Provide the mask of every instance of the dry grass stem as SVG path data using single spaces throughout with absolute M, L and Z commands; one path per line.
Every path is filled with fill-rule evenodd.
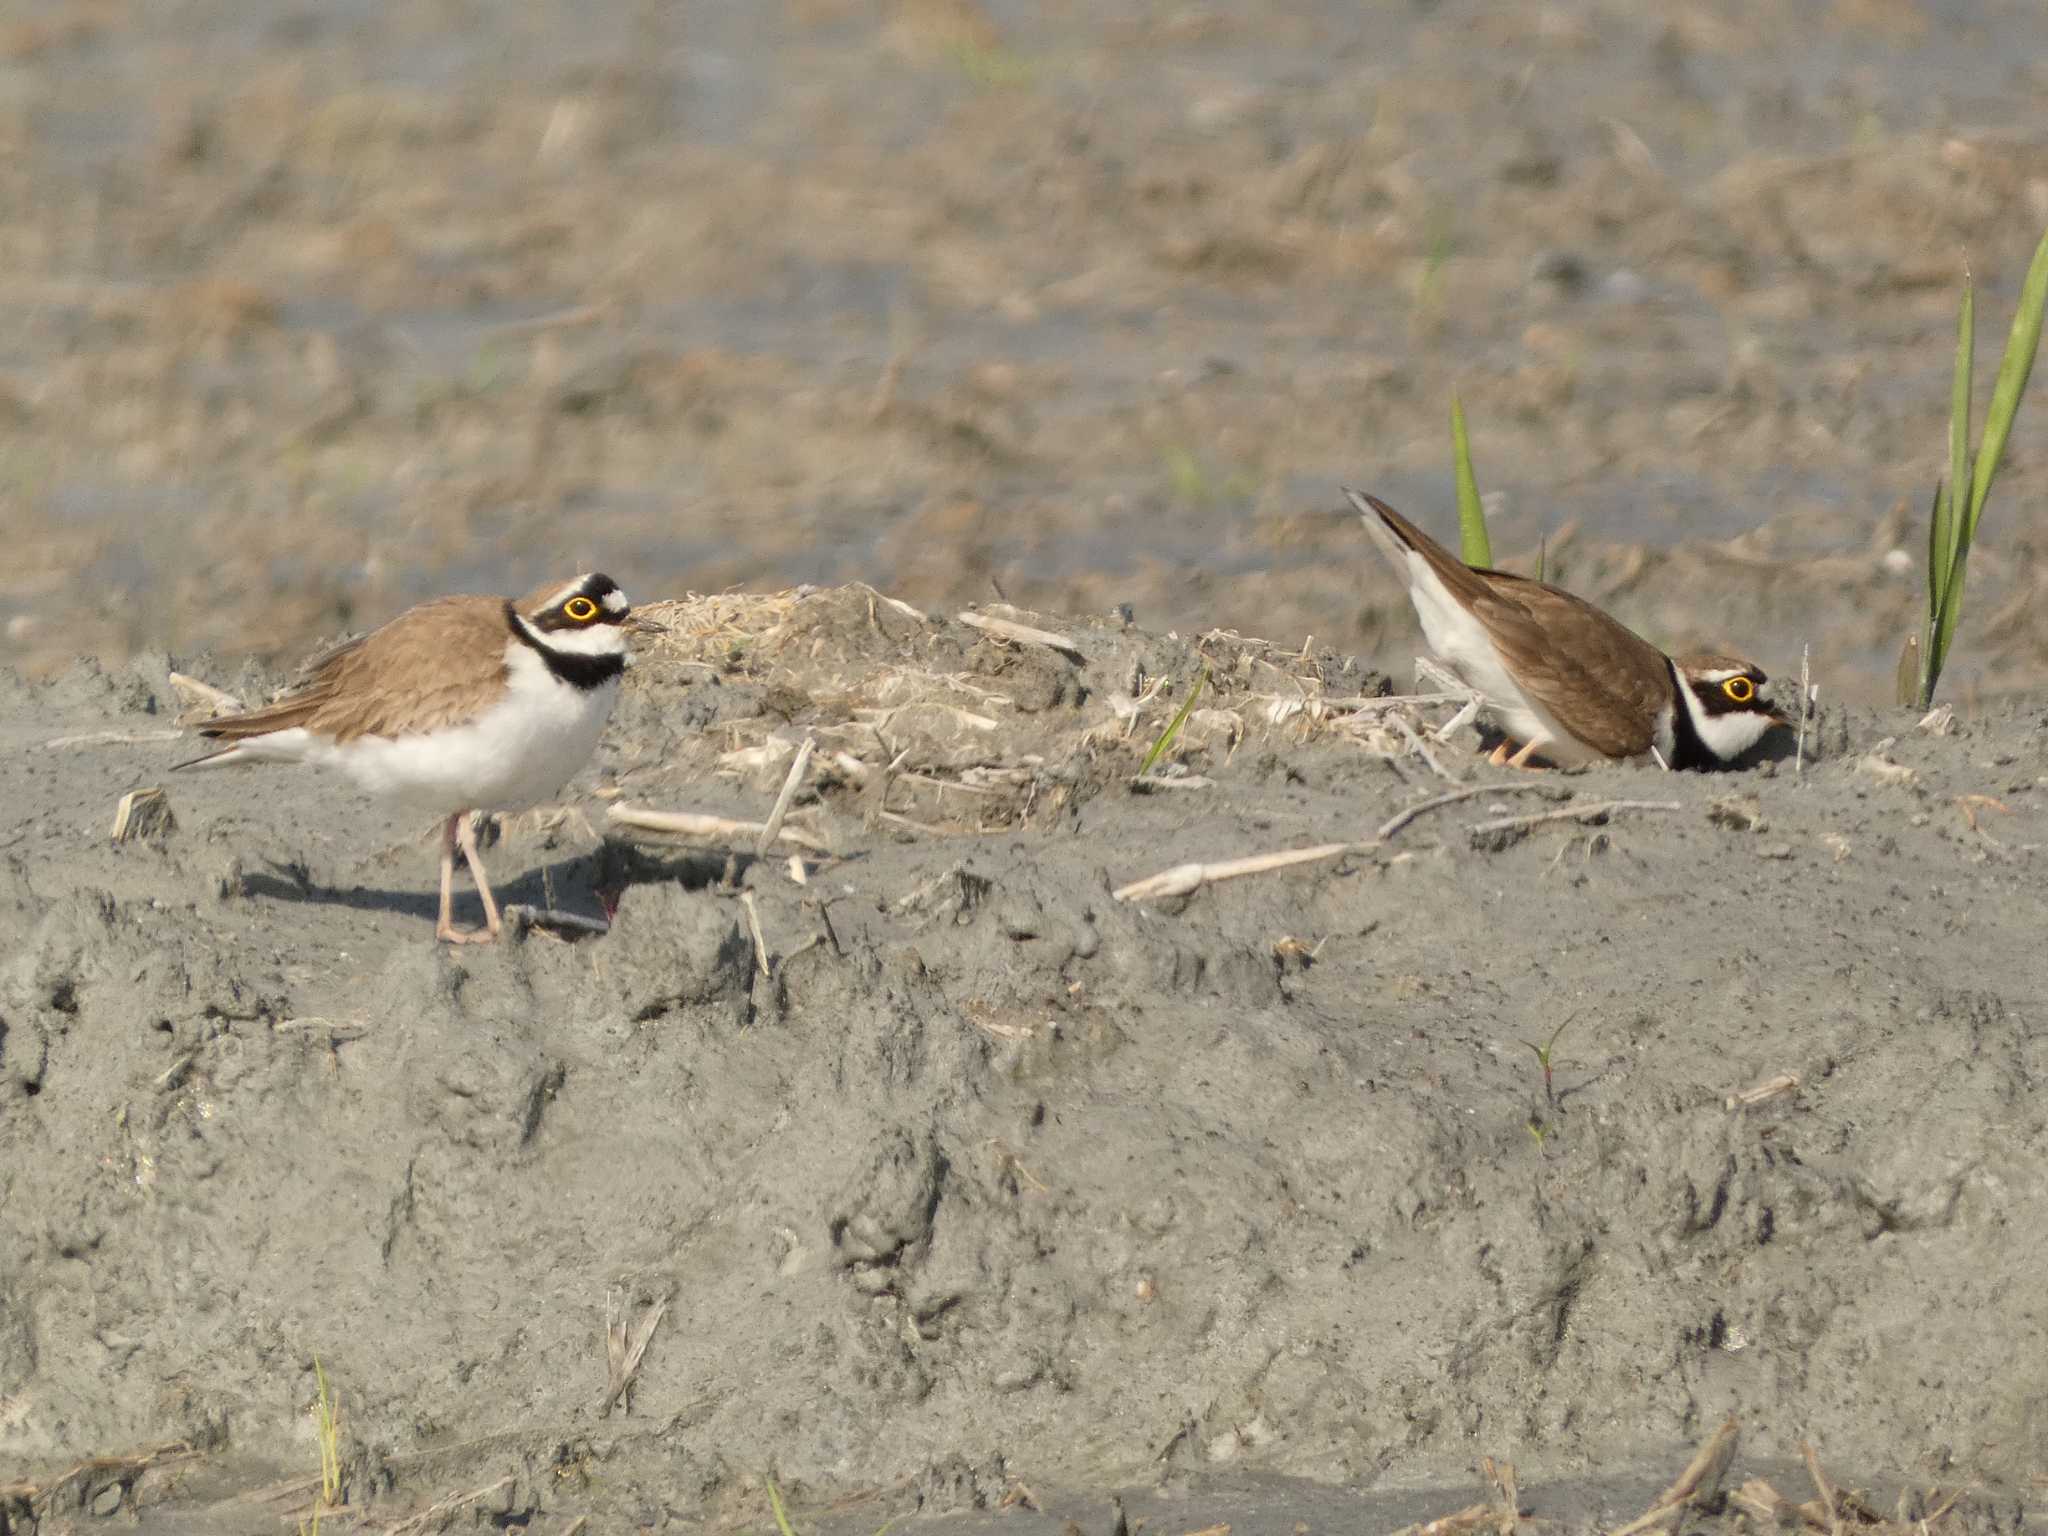
M 1349 852 L 1364 852 L 1378 847 L 1377 843 L 1343 843 L 1328 844 L 1213 863 L 1186 863 L 1126 885 L 1112 892 L 1117 901 L 1143 901 L 1188 894 L 1207 884 L 1333 858 Z
M 626 1391 L 639 1366 L 657 1325 L 665 1314 L 669 1304 L 666 1298 L 650 1307 L 630 1336 L 624 1319 L 617 1315 L 612 1295 L 607 1292 L 607 1318 L 605 1338 L 609 1381 L 607 1390 L 598 1407 L 597 1415 L 600 1419 L 606 1416 Z
M 1724 1107 L 1729 1111 L 1759 1105 L 1775 1098 L 1796 1092 L 1801 1085 L 1801 1078 L 1795 1073 L 1781 1073 L 1762 1081 L 1748 1089 L 1731 1094 L 1724 1100 Z
M 195 1459 L 201 1454 L 188 1442 L 177 1440 L 126 1454 L 84 1458 L 50 1479 L 40 1482 L 25 1478 L 0 1484 L 0 1530 L 9 1529 L 5 1521 L 18 1514 L 25 1520 L 23 1530 L 35 1531 L 42 1516 L 49 1512 L 59 1494 L 75 1486 L 81 1488 L 80 1504 L 87 1504 L 97 1492 L 116 1482 L 123 1487 L 123 1504 L 130 1502 L 132 1485 L 143 1473 L 159 1466 Z
M 474 1505 L 514 1485 L 517 1477 L 509 1474 L 492 1484 L 439 1500 L 413 1515 L 385 1527 L 384 1536 L 423 1536 L 444 1526 L 450 1517 L 463 1509 Z
M 1452 783 L 1460 782 L 1459 776 L 1444 765 L 1424 740 L 1401 714 L 1396 713 L 1388 717 L 1398 733 L 1423 760 L 1434 773 Z
M 1795 752 L 1795 774 L 1803 773 L 1806 741 L 1812 706 L 1812 695 L 1810 679 L 1810 645 L 1802 645 L 1799 716 Z
M 1646 1513 L 1614 1532 L 1610 1536 L 1631 1536 L 1672 1519 L 1688 1506 L 1697 1507 L 1710 1503 L 1717 1494 L 1739 1443 L 1739 1424 L 1731 1414 L 1702 1446 L 1681 1474 L 1654 1502 Z
M 1483 841 L 1496 835 L 1519 833 L 1546 823 L 1565 821 L 1599 821 L 1623 812 L 1651 812 L 1678 811 L 1684 808 L 1682 802 L 1617 799 L 1567 806 L 1545 812 L 1499 818 L 1475 824 L 1468 829 L 1475 841 Z
M 167 796 L 161 788 L 147 787 L 131 791 L 121 797 L 111 829 L 112 840 L 117 843 L 140 839 L 146 840 L 168 834 L 176 824 Z
M 108 729 L 51 738 L 41 744 L 43 750 L 55 750 L 87 746 L 110 745 L 140 745 L 176 741 L 185 737 L 182 730 L 174 729 L 140 732 L 131 732 Z
M 1188 790 L 1214 787 L 1215 781 L 1203 775 L 1172 775 L 1155 772 L 1134 777 L 1131 781 L 1133 789 L 1146 791 L 1161 790 Z
M 769 816 L 763 826 L 755 847 L 756 856 L 765 856 L 774 843 L 781 830 L 784 819 L 801 785 L 816 745 L 815 738 L 807 735 L 799 747 Z
M 760 921 L 755 893 L 751 891 L 746 891 L 741 894 L 740 900 L 747 917 L 749 931 L 759 972 L 765 978 L 771 975 L 767 948 Z
M 1016 622 L 966 610 L 955 616 L 957 622 L 1000 639 L 1015 643 L 1045 646 L 1079 661 L 1085 660 L 1085 654 L 1076 643 L 1064 635 Z
M 610 924 L 603 919 L 552 907 L 538 907 L 523 903 L 512 903 L 502 909 L 503 920 L 523 932 L 536 929 L 558 935 L 601 935 L 610 932 Z
M 1377 840 L 1385 842 L 1422 815 L 1446 806 L 1483 795 L 1528 792 L 1559 793 L 1553 785 L 1536 782 L 1525 782 L 1505 785 L 1489 784 L 1466 786 L 1436 796 L 1402 810 L 1383 823 L 1376 834 Z
M 1490 1503 L 1477 1503 L 1436 1519 L 1402 1528 L 1395 1536 L 1464 1536 L 1464 1533 L 1476 1532 L 1497 1524 L 1499 1512 L 1496 1506 Z
M 244 706 L 236 695 L 176 671 L 170 671 L 166 679 L 185 707 L 180 717 L 181 723 L 202 721 L 224 714 L 240 712 Z
M 726 843 L 757 839 L 766 829 L 766 824 L 697 813 L 660 811 L 615 803 L 607 809 L 607 822 L 627 828 Z M 786 825 L 778 829 L 777 840 L 829 856 L 832 850 L 825 841 L 797 828 Z

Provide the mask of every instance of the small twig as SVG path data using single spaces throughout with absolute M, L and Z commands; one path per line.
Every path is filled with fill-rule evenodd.
M 1645 1514 L 1614 1532 L 1610 1536 L 1630 1536 L 1663 1522 L 1687 1504 L 1704 1504 L 1713 1498 L 1735 1453 L 1739 1435 L 1738 1421 L 1731 1414 L 1704 1444 L 1674 1483 L 1661 1494 Z
M 1730 1111 L 1758 1105 L 1785 1094 L 1796 1092 L 1801 1085 L 1801 1078 L 1795 1073 L 1780 1073 L 1747 1089 L 1730 1094 L 1724 1101 L 1724 1108 Z
M 1378 843 L 1333 843 L 1212 863 L 1185 863 L 1114 890 L 1113 899 L 1120 901 L 1145 901 L 1191 893 L 1206 884 L 1276 870 L 1376 848 Z
M 182 730 L 170 729 L 150 732 L 127 732 L 115 730 L 104 730 L 57 737 L 41 743 L 43 751 L 83 746 L 152 744 L 180 740 L 185 734 Z
M 1821 1467 L 1816 1450 L 1810 1441 L 1802 1439 L 1799 1448 L 1830 1524 L 1832 1536 L 1840 1536 L 1843 1520 L 1842 1511 L 1834 1488 Z
M 1799 718 L 1795 754 L 1795 774 L 1803 774 L 1804 755 L 1811 701 L 1810 682 L 1810 644 L 1803 644 L 1800 689 Z
M 523 929 L 536 928 L 577 935 L 603 935 L 610 932 L 610 924 L 603 919 L 552 907 L 538 907 L 522 903 L 512 903 L 503 908 L 502 915 L 505 921 Z
M 125 793 L 118 802 L 111 832 L 112 840 L 117 843 L 166 835 L 176 824 L 168 799 L 161 788 L 145 787 Z
M 957 622 L 1010 642 L 1045 646 L 1068 656 L 1078 662 L 1085 660 L 1085 655 L 1077 644 L 1063 635 L 1015 622 L 965 610 L 955 616 Z
M 181 1055 L 153 1080 L 153 1085 L 156 1089 L 161 1090 L 174 1086 L 196 1062 L 198 1057 L 198 1051 L 192 1051 Z
M 1498 1502 L 1500 1536 L 1513 1536 L 1520 1518 L 1520 1505 L 1518 1481 L 1514 1466 L 1506 1461 L 1496 1462 L 1490 1457 L 1482 1457 L 1481 1471 L 1494 1488 Z
M 660 811 L 616 803 L 607 808 L 607 820 L 613 824 L 642 830 L 717 841 L 733 841 L 758 838 L 766 824 L 697 813 Z M 780 841 L 823 854 L 830 854 L 831 848 L 823 840 L 799 829 L 784 825 L 776 833 Z
M 1402 715 L 1396 713 L 1390 717 L 1397 731 L 1423 759 L 1430 769 L 1439 776 L 1453 783 L 1459 782 L 1459 776 L 1444 766 L 1427 744 Z
M 1429 707 L 1446 703 L 1470 701 L 1473 697 L 1470 691 L 1462 689 L 1454 692 L 1436 692 L 1401 695 L 1325 697 L 1315 701 L 1328 712 L 1362 715 L 1378 713 L 1393 709 Z
M 224 690 L 176 671 L 170 671 L 167 677 L 169 684 L 189 706 L 204 706 L 214 715 L 242 712 L 243 706 L 238 697 Z
M 413 1515 L 386 1528 L 385 1536 L 419 1536 L 442 1525 L 448 1517 L 461 1509 L 477 1503 L 515 1484 L 517 1476 L 509 1474 L 493 1484 L 442 1499 Z
M 761 975 L 765 978 L 771 975 L 766 944 L 760 921 L 754 892 L 746 891 L 741 894 L 740 900 L 746 914 L 756 960 Z
M 1406 808 L 1383 823 L 1376 834 L 1378 840 L 1387 841 L 1417 818 L 1436 809 L 1474 797 L 1495 793 L 1538 792 L 1555 792 L 1555 786 L 1539 782 L 1525 782 L 1505 785 L 1485 784 L 1468 786 L 1444 793 Z
M 779 794 L 757 840 L 755 850 L 757 856 L 765 855 L 779 834 L 786 814 L 800 786 L 815 747 L 815 738 L 807 735 L 799 747 Z
M 600 1419 L 606 1416 L 624 1392 L 638 1368 L 656 1327 L 670 1305 L 665 1298 L 649 1308 L 630 1337 L 625 1322 L 616 1317 L 609 1292 L 607 1298 L 606 1346 L 609 1381 L 608 1389 L 597 1410 Z
M 1459 730 L 1472 723 L 1484 705 L 1483 697 L 1475 692 L 1467 697 L 1461 708 L 1432 731 L 1431 735 L 1440 743 L 1448 743 L 1451 736 Z
M 1520 832 L 1545 823 L 1568 820 L 1579 821 L 1598 821 L 1622 811 L 1677 811 L 1683 809 L 1682 802 L 1623 800 L 1611 800 L 1579 805 L 1571 805 L 1540 813 L 1499 818 L 1475 824 L 1468 829 L 1475 843 L 1495 834 Z
M 1131 780 L 1132 789 L 1140 791 L 1153 791 L 1192 790 L 1214 787 L 1215 781 L 1203 775 L 1191 774 L 1176 776 L 1154 773 L 1138 775 Z
M 321 1017 L 310 1016 L 276 1021 L 271 1027 L 277 1033 L 327 1034 L 330 1043 L 341 1043 L 361 1038 L 369 1032 L 367 1026 L 361 1023 L 337 1021 Z

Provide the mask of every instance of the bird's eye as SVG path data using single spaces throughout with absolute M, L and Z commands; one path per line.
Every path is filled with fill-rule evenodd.
M 596 618 L 600 610 L 598 604 L 588 597 L 579 595 L 570 599 L 564 606 L 563 611 L 566 617 L 575 622 L 586 623 Z
M 1755 687 L 1751 680 L 1744 676 L 1736 676 L 1726 680 L 1721 686 L 1726 697 L 1738 704 L 1746 704 L 1752 701 L 1755 695 Z

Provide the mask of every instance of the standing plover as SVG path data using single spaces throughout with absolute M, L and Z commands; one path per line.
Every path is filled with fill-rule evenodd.
M 472 812 L 522 809 L 552 798 L 591 755 L 616 699 L 628 659 L 627 632 L 647 629 L 609 576 L 586 574 L 515 599 L 478 596 L 448 596 L 416 606 L 372 632 L 316 658 L 304 685 L 275 704 L 200 724 L 198 735 L 232 744 L 177 767 L 216 767 L 249 762 L 307 763 L 340 770 L 371 796 L 411 813 L 443 818 L 437 939 L 453 942 L 494 940 L 502 923 L 475 844 Z M 452 874 L 458 845 L 474 878 L 486 917 L 483 931 L 458 930 L 452 924 Z

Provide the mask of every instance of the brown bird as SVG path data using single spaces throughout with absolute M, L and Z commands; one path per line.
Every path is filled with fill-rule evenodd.
M 1703 768 L 1733 762 L 1773 727 L 1789 723 L 1765 700 L 1766 674 L 1740 657 L 1701 654 L 1675 660 L 1595 606 L 1557 587 L 1508 573 L 1468 566 L 1376 497 L 1346 489 L 1345 493 L 1406 586 L 1430 649 L 1487 702 L 1507 736 L 1521 745 L 1510 759 L 1504 742 L 1493 758 L 1521 767 L 1537 755 L 1558 766 L 1652 755 L 1667 769 Z
M 270 706 L 212 720 L 198 727 L 198 735 L 232 744 L 176 767 L 217 767 L 250 762 L 307 763 L 340 770 L 367 794 L 409 812 L 443 818 L 437 939 L 454 942 L 496 939 L 502 920 L 477 852 L 471 812 L 519 810 L 551 799 L 590 757 L 616 699 L 629 658 L 626 634 L 647 629 L 609 576 L 589 574 L 538 589 L 522 599 L 454 595 L 419 604 L 372 632 L 316 658 L 302 687 Z M 457 930 L 452 923 L 453 860 L 458 845 L 476 882 L 486 921 L 482 932 Z

